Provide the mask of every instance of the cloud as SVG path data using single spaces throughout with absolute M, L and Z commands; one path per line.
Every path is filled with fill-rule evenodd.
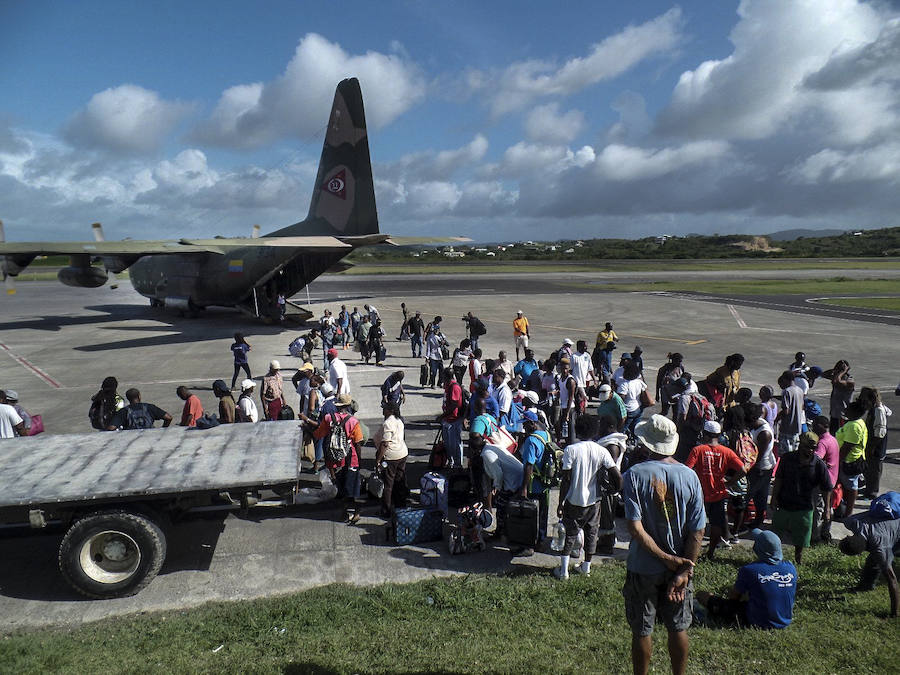
M 531 140 L 544 143 L 557 144 L 567 144 L 574 140 L 584 129 L 586 125 L 584 113 L 574 109 L 560 115 L 558 103 L 549 104 L 535 107 L 527 116 L 524 124 L 527 137 Z
M 900 141 L 847 152 L 833 149 L 825 149 L 807 158 L 785 173 L 792 181 L 809 185 L 824 183 L 846 183 L 860 181 L 887 181 L 896 183 L 900 182 Z
M 900 17 L 886 22 L 875 40 L 852 49 L 837 53 L 829 59 L 823 67 L 807 76 L 803 81 L 803 86 L 812 90 L 827 91 L 847 89 L 863 83 L 881 80 L 896 81 L 900 78 Z
M 152 152 L 158 149 L 172 130 L 194 107 L 189 103 L 164 101 L 157 93 L 135 85 L 127 84 L 108 89 L 94 95 L 85 107 L 75 113 L 64 129 L 64 137 L 75 146 L 121 154 L 131 154 Z
M 638 26 L 631 25 L 593 46 L 587 55 L 571 59 L 560 66 L 547 61 L 533 60 L 517 62 L 496 73 L 468 72 L 467 77 L 470 86 L 489 93 L 491 111 L 495 117 L 524 108 L 537 99 L 550 96 L 557 97 L 571 95 L 597 83 L 615 78 L 650 57 L 670 52 L 679 46 L 683 40 L 681 32 L 683 21 L 681 8 L 675 7 L 661 15 Z
M 885 21 L 875 7 L 852 0 L 743 0 L 738 8 L 739 19 L 730 36 L 734 49 L 726 59 L 707 61 L 681 75 L 668 106 L 658 117 L 656 128 L 660 134 L 684 137 L 758 140 L 795 125 L 800 125 L 809 117 L 829 120 L 833 127 L 824 131 L 857 139 L 859 134 L 840 122 L 842 117 L 846 120 L 846 100 L 839 114 L 828 110 L 836 105 L 802 86 L 808 75 L 824 69 L 830 61 L 843 64 L 843 80 L 854 79 L 846 73 L 853 63 L 858 67 L 866 59 L 846 57 L 849 53 L 859 56 L 866 51 L 865 47 L 878 39 Z M 860 97 L 852 106 L 854 110 L 862 110 L 868 103 Z M 826 73 L 818 76 L 820 84 L 830 80 Z
M 358 77 L 363 90 L 368 125 L 373 128 L 383 127 L 396 119 L 424 98 L 425 84 L 421 71 L 398 46 L 396 53 L 388 54 L 372 51 L 359 55 L 350 55 L 338 45 L 315 33 L 310 33 L 301 39 L 292 58 L 281 75 L 271 82 L 244 84 L 232 87 L 224 92 L 209 118 L 196 126 L 191 136 L 193 141 L 233 148 L 256 148 L 281 138 L 292 137 L 304 138 L 316 133 L 327 120 L 336 83 L 347 77 Z

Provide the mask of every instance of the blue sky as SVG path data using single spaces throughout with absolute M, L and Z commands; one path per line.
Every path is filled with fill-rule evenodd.
M 765 232 L 791 228 L 865 228 L 897 225 L 900 184 L 900 9 L 896 3 L 847 0 L 759 0 L 704 2 L 439 3 L 157 2 L 0 2 L 0 214 L 9 240 L 87 237 L 91 221 L 101 220 L 109 238 L 244 235 L 257 222 L 267 231 L 302 218 L 306 212 L 333 88 L 342 76 L 359 76 L 365 97 L 382 230 L 398 234 L 461 234 L 479 240 L 627 236 L 697 232 Z M 254 118 L 251 133 L 238 121 Z

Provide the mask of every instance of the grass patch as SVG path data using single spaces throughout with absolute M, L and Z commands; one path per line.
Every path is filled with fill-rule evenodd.
M 518 576 L 471 576 L 365 588 L 333 585 L 290 596 L 255 601 L 211 604 L 195 610 L 113 619 L 75 629 L 44 630 L 8 636 L 0 640 L 0 662 L 7 673 L 101 672 L 113 667 L 116 672 L 301 672 L 358 673 L 429 672 L 613 673 L 630 672 L 630 634 L 625 622 L 621 591 L 625 570 L 623 563 L 595 564 L 591 577 L 558 582 L 545 569 Z M 794 625 L 783 631 L 692 628 L 689 673 L 882 673 L 896 670 L 897 621 L 886 618 L 889 606 L 885 587 L 856 596 L 845 591 L 854 582 L 863 559 L 843 557 L 833 546 L 809 549 L 800 579 Z M 719 561 L 700 563 L 695 578 L 696 589 L 725 591 L 734 580 L 737 567 L 752 560 L 748 549 L 724 552 Z M 664 629 L 655 633 L 653 672 L 668 672 Z
M 568 283 L 564 285 L 582 288 L 592 288 L 598 291 L 632 292 L 639 291 L 684 291 L 724 295 L 790 295 L 823 296 L 831 295 L 892 293 L 900 291 L 900 281 L 891 279 L 852 280 L 846 277 L 834 277 L 829 279 L 799 279 L 769 280 L 749 279 L 745 280 L 663 281 L 639 283 L 616 283 L 604 284 Z
M 461 274 L 503 272 L 507 273 L 636 272 L 673 270 L 684 271 L 740 271 L 849 270 L 865 270 L 900 269 L 900 261 L 846 260 L 735 260 L 705 261 L 648 259 L 644 260 L 605 260 L 569 262 L 539 261 L 493 261 L 465 262 L 453 261 L 428 263 L 408 262 L 376 264 L 358 263 L 341 274 L 350 275 L 419 274 Z
M 900 311 L 900 297 L 895 297 L 891 298 L 831 298 L 819 301 L 825 304 L 872 309 L 880 309 L 892 311 Z

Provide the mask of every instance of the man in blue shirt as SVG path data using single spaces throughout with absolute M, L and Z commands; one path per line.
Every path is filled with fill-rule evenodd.
M 672 458 L 679 442 L 675 423 L 663 416 L 657 414 L 635 426 L 639 452 L 648 455 L 648 460 L 632 466 L 623 476 L 623 493 L 626 518 L 631 539 L 626 565 L 627 573 L 623 592 L 626 616 L 632 632 L 632 660 L 634 673 L 648 673 L 652 648 L 652 633 L 658 614 L 668 630 L 668 648 L 673 673 L 684 673 L 687 664 L 689 645 L 687 629 L 692 623 L 693 571 L 700 549 L 706 522 L 701 484 L 695 472 Z
M 540 469 L 544 453 L 549 451 L 546 444 L 550 442 L 550 437 L 548 433 L 540 424 L 538 416 L 535 412 L 529 410 L 524 413 L 523 420 L 523 427 L 525 438 L 521 447 L 521 456 L 524 467 L 524 479 L 521 492 L 521 496 L 537 500 L 539 509 L 538 538 L 538 550 L 542 552 L 544 541 L 547 535 L 549 510 L 549 487 L 544 485 L 541 480 Z M 526 556 L 533 554 L 532 549 L 523 549 L 516 554 Z
M 526 348 L 524 358 L 518 361 L 514 367 L 513 371 L 514 375 L 519 377 L 522 388 L 528 389 L 527 383 L 533 371 L 538 368 L 538 364 L 534 357 L 534 352 L 531 348 Z
M 742 567 L 738 570 L 737 579 L 727 599 L 704 592 L 697 592 L 697 599 L 707 610 L 709 616 L 726 623 L 735 623 L 767 629 L 785 629 L 791 622 L 797 586 L 798 571 L 791 562 L 783 560 L 781 541 L 774 532 L 756 529 L 750 532 L 755 540 L 753 550 L 757 557 L 757 561 Z

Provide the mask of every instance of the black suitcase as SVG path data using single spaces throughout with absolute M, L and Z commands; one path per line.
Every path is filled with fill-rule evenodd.
M 506 535 L 508 543 L 533 548 L 537 545 L 539 512 L 538 501 L 521 497 L 513 497 L 506 505 L 506 517 L 505 521 Z
M 376 361 L 380 363 L 383 363 L 386 358 L 386 348 L 382 346 L 382 347 L 379 348 L 379 351 L 377 356 Z
M 427 363 L 423 363 L 420 367 L 420 376 L 419 381 L 421 386 L 425 386 L 428 384 L 429 374 L 429 367 Z
M 451 472 L 447 478 L 447 484 L 448 506 L 451 508 L 460 508 L 468 505 L 472 503 L 472 483 L 470 473 L 466 470 L 462 470 L 458 472 Z

